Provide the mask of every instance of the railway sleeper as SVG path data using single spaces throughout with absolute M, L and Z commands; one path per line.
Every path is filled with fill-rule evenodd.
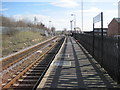
M 39 72 L 26 72 L 26 75 L 33 74 L 41 74 L 42 72 L 43 71 Z
M 29 80 L 18 81 L 19 85 L 22 84 L 34 84 L 38 81 L 36 80 L 31 80 L 27 79 Z
M 45 70 L 46 67 L 36 67 L 34 68 L 32 69 L 34 70 Z
M 52 55 L 56 54 L 56 52 L 57 51 L 48 53 L 49 55 L 53 54 Z
M 14 88 L 10 90 L 32 90 L 33 86 L 24 87 L 20 86 L 16 86 L 18 87 L 14 86 L 11 88 Z
M 43 71 L 39 71 L 35 72 L 37 71 L 34 71 L 26 73 L 27 74 L 34 73 L 35 74 L 39 74 L 43 73 Z
M 24 82 L 22 81 L 26 82 L 29 81 L 30 82 L 34 82 L 38 79 L 30 79 L 32 80 L 28 79 L 19 79 L 18 82 Z
M 23 77 L 22 75 L 22 78 L 29 79 L 37 79 L 41 76 L 28 76 L 24 75 Z
M 40 73 L 30 73 L 25 75 L 29 76 L 40 76 L 42 74 Z
M 40 63 L 36 65 L 33 66 L 47 66 L 47 63 L 41 62 L 43 63 Z
M 33 66 L 37 67 L 46 67 L 48 65 L 46 64 L 40 64 L 36 65 Z
M 49 63 L 51 59 L 50 58 L 53 56 L 49 57 L 49 59 L 45 59 L 44 58 L 44 62 L 41 62 L 45 65 L 49 65 L 47 64 Z M 42 64 L 41 63 L 41 65 L 42 65 Z
M 43 58 L 43 62 L 42 60 L 38 65 L 47 65 L 44 60 Z
M 28 81 L 26 80 L 31 81 L 36 80 L 37 82 L 38 78 L 34 78 L 30 79 L 26 78 L 22 78 L 17 80 L 19 81 L 17 82 L 22 81 Z
M 43 70 L 30 70 L 28 71 L 32 73 L 33 71 L 34 73 L 39 72 L 43 72 Z
M 36 65 L 35 68 L 38 67 L 46 67 L 48 65 Z
M 15 85 L 14 83 L 12 87 L 17 89 L 18 88 L 31 88 L 35 85 L 33 84 L 22 84 L 16 83 Z

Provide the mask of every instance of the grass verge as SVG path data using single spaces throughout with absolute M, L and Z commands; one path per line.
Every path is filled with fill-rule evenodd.
M 47 39 L 51 37 L 47 37 L 42 35 L 38 32 L 26 31 L 22 31 L 20 32 L 19 32 L 12 36 L 4 35 L 2 35 L 2 57 L 4 57 L 10 54 L 20 51 L 20 50 L 36 44 L 46 40 Z

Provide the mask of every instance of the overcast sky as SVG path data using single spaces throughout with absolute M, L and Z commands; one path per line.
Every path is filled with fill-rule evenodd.
M 70 28 L 70 20 L 72 20 L 75 18 L 70 14 L 75 14 L 76 16 L 76 26 L 81 28 L 81 0 L 4 0 L 2 3 L 2 7 L 0 10 L 1 12 L 2 10 L 2 14 L 9 17 L 14 18 L 17 20 L 21 20 L 22 19 L 28 21 L 33 21 L 35 16 L 37 19 L 38 23 L 41 22 L 45 24 L 45 25 L 49 27 L 49 21 L 51 21 L 51 25 L 55 27 L 56 27 L 57 30 L 63 30 L 63 28 L 71 29 Z M 88 31 L 89 29 L 91 32 L 92 28 L 93 18 L 101 12 L 103 12 L 104 22 L 104 27 L 108 27 L 107 26 L 113 18 L 118 17 L 118 1 L 120 0 L 83 0 L 83 9 L 84 11 L 83 16 L 84 14 L 83 20 L 84 22 L 83 29 Z

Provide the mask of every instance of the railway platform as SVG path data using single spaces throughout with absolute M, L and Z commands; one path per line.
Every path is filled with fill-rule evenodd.
M 43 78 L 39 84 L 37 88 L 38 90 L 42 88 L 44 88 L 63 89 L 67 88 L 74 89 L 83 88 L 81 89 L 96 88 L 111 88 L 111 89 L 115 88 L 119 88 L 117 84 L 108 74 L 92 57 L 81 45 L 82 44 L 78 44 L 72 37 L 68 36 L 67 36 L 65 41 L 64 42 L 64 43 L 56 56 L 50 66 Z

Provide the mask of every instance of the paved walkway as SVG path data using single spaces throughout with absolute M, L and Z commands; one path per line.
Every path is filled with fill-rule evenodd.
M 116 88 L 117 86 L 116 82 L 114 82 L 104 69 L 100 67 L 100 66 L 91 56 L 80 44 L 78 45 L 74 40 L 72 37 L 67 37 L 65 43 L 62 47 L 63 47 L 60 52 L 59 52 L 57 56 L 50 66 L 50 67 L 39 85 L 38 88 L 72 88 L 72 89 L 79 88 L 85 88 L 83 89 L 92 88 Z

